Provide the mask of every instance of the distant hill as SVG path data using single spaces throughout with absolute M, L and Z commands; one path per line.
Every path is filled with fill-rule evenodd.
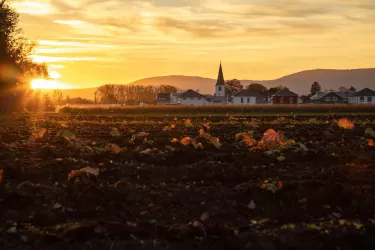
M 267 87 L 282 85 L 288 86 L 291 90 L 299 94 L 308 94 L 310 90 L 311 84 L 316 81 L 319 82 L 323 90 L 327 89 L 327 90 L 331 89 L 336 90 L 341 86 L 349 88 L 352 84 L 357 90 L 364 88 L 370 88 L 375 89 L 375 68 L 370 68 L 368 69 L 352 69 L 346 70 L 324 69 L 320 69 L 303 71 L 285 76 L 278 79 L 273 80 L 259 81 L 249 81 L 247 80 L 243 81 L 243 84 L 248 84 L 252 82 L 257 82 L 263 84 Z
M 199 90 L 200 93 L 207 94 L 212 94 L 216 81 L 215 79 L 205 78 L 194 76 L 184 76 L 172 75 L 170 76 L 166 76 L 146 78 L 130 83 L 136 85 L 151 85 L 155 86 L 164 85 L 170 85 L 175 86 L 180 89 L 183 90 L 191 89 L 195 90 Z
M 328 89 L 326 90 L 332 89 L 337 90 L 341 85 L 348 88 L 352 85 L 358 90 L 364 88 L 370 88 L 375 89 L 375 68 L 371 68 L 367 69 L 352 69 L 346 70 L 324 69 L 319 69 L 303 71 L 285 76 L 274 80 L 241 80 L 242 84 L 247 85 L 251 83 L 259 83 L 264 85 L 268 88 L 280 85 L 288 86 L 293 91 L 299 94 L 308 94 L 312 83 L 316 81 L 320 83 L 323 90 Z M 183 90 L 191 89 L 196 90 L 203 94 L 213 94 L 216 81 L 216 79 L 205 78 L 194 76 L 183 76 L 173 75 L 171 76 L 164 76 L 147 78 L 138 80 L 128 84 L 149 85 L 157 86 L 160 85 L 172 85 Z M 71 98 L 78 97 L 93 99 L 94 97 L 95 88 L 89 88 L 85 89 L 77 89 L 63 90 L 64 96 L 69 95 Z
M 349 88 L 352 84 L 356 89 L 361 89 L 366 87 L 375 89 L 375 68 L 368 69 L 354 69 L 346 70 L 324 69 L 320 69 L 303 71 L 285 76 L 274 80 L 241 80 L 242 84 L 247 85 L 251 83 L 259 83 L 264 85 L 268 88 L 280 85 L 288 86 L 291 90 L 299 94 L 308 94 L 312 83 L 316 81 L 320 83 L 323 89 L 332 89 L 336 90 L 341 86 Z M 208 94 L 212 94 L 214 90 L 214 86 L 216 82 L 216 79 L 186 76 L 165 76 L 163 77 L 157 77 L 147 78 L 136 81 L 130 84 L 151 85 L 172 85 L 182 89 L 191 89 L 195 90 L 199 89 L 201 93 Z

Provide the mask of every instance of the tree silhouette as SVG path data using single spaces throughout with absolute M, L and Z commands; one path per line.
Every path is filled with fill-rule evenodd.
M 312 96 L 316 94 L 317 92 L 321 91 L 321 86 L 318 82 L 314 82 L 311 87 L 310 92 Z
M 60 90 L 54 90 L 52 94 L 52 98 L 56 106 L 57 105 L 62 105 L 63 99 L 63 92 Z
M 51 98 L 49 94 L 47 93 L 46 92 L 43 96 L 43 107 L 45 111 L 50 111 L 54 110 L 55 106 L 54 107 L 54 103 Z
M 0 0 L 0 106 L 4 107 L 13 108 L 16 106 L 16 102 L 21 98 L 19 93 L 15 93 L 19 90 L 20 86 L 25 87 L 32 79 L 42 77 L 47 77 L 48 73 L 46 65 L 33 62 L 30 56 L 33 52 L 36 46 L 35 42 L 29 40 L 23 36 L 21 27 L 19 28 L 19 14 L 7 4 L 5 0 Z
M 156 104 L 156 99 L 157 93 L 178 93 L 182 91 L 173 86 L 169 85 L 154 86 L 134 85 L 104 85 L 96 89 L 97 100 L 99 103 L 108 104 L 112 104 L 119 103 L 117 104 L 137 105 L 141 103 Z
M 181 91 L 176 87 L 171 85 L 159 85 L 161 86 L 157 87 L 157 92 L 160 93 L 177 93 Z
M 347 92 L 348 90 L 349 89 L 343 86 L 340 86 L 338 89 L 339 92 Z
M 352 92 L 356 92 L 356 88 L 352 86 L 351 86 L 348 91 Z
M 230 97 L 239 91 L 243 89 L 243 85 L 242 85 L 240 80 L 236 79 L 231 79 L 233 80 L 228 80 L 225 82 L 227 93 L 228 96 Z
M 254 92 L 259 93 L 263 95 L 267 95 L 268 94 L 268 90 L 264 85 L 256 83 L 250 83 L 252 84 L 248 85 L 247 90 Z
M 288 90 L 290 89 L 286 86 L 280 85 L 276 87 L 271 87 L 268 91 L 268 95 L 271 96 L 278 92 L 278 91 L 283 90 Z

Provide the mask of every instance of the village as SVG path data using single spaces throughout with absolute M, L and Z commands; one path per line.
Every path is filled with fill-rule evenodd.
M 157 105 L 212 105 L 216 104 L 225 105 L 251 105 L 264 104 L 277 105 L 282 104 L 286 105 L 311 104 L 375 104 L 375 91 L 367 88 L 357 91 L 350 89 L 343 91 L 318 91 L 310 96 L 300 96 L 287 88 L 281 88 L 275 93 L 271 95 L 266 95 L 262 93 L 245 89 L 240 90 L 232 95 L 228 93 L 228 89 L 224 79 L 223 68 L 220 62 L 220 64 L 218 76 L 213 95 L 202 94 L 195 90 L 190 89 L 181 93 L 157 93 Z

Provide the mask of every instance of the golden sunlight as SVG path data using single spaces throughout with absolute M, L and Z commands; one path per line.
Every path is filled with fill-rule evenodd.
M 62 77 L 61 76 L 59 72 L 53 70 L 49 70 L 49 74 L 50 78 L 54 79 L 58 79 Z
M 68 89 L 72 87 L 68 85 L 57 81 L 55 80 L 37 79 L 35 79 L 31 81 L 30 85 L 32 89 Z

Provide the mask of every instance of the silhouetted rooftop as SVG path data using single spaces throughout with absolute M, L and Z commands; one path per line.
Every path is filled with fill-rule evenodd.
M 375 91 L 372 90 L 368 88 L 366 88 L 361 90 L 357 92 L 356 92 L 354 96 L 375 96 Z
M 179 97 L 182 98 L 205 98 L 205 96 L 191 89 L 188 90 L 180 95 Z
M 235 97 L 240 97 L 251 96 L 258 97 L 262 97 L 264 96 L 259 93 L 247 90 L 248 89 L 243 89 L 245 90 L 242 90 L 233 95 Z
M 287 97 L 293 96 L 297 96 L 297 97 L 299 96 L 295 93 L 289 90 L 285 89 L 281 90 L 274 94 L 274 96 Z

